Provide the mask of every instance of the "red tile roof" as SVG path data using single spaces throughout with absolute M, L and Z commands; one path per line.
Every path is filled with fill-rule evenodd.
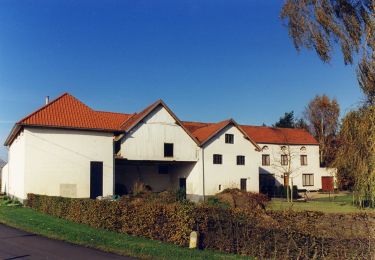
M 186 121 L 182 121 L 182 122 L 186 129 L 190 131 L 190 132 L 194 132 L 196 130 L 200 128 L 205 127 L 214 123 L 210 123 L 194 122 Z
M 123 122 L 123 123 L 120 127 L 120 129 L 127 131 L 131 128 L 141 120 L 148 114 L 157 106 L 163 101 L 159 100 L 158 100 L 144 109 L 144 110 L 139 113 L 136 113 L 131 116 L 128 120 Z
M 291 144 L 319 145 L 318 144 L 317 140 L 307 131 L 303 129 L 279 128 L 268 127 L 258 126 L 254 126 L 242 125 L 241 127 L 254 141 L 258 143 Z
M 201 143 L 203 143 L 207 141 L 213 136 L 221 130 L 231 122 L 231 120 L 226 120 L 221 122 L 213 124 L 208 124 L 205 126 L 199 128 L 192 132 L 192 133 L 195 137 Z
M 216 123 L 190 122 L 181 122 L 165 104 L 161 99 L 152 104 L 139 113 L 129 114 L 100 111 L 95 111 L 74 97 L 67 93 L 65 93 L 41 108 L 17 122 L 11 133 L 4 144 L 9 145 L 17 135 L 23 126 L 37 126 L 78 129 L 93 130 L 112 132 L 127 132 L 159 105 L 164 106 L 171 114 L 174 118 L 194 140 L 197 143 L 202 144 L 210 139 L 218 132 L 232 122 L 256 147 L 256 143 L 297 144 L 318 144 L 314 137 L 306 131 L 301 129 L 293 129 L 249 126 L 245 125 L 239 126 L 235 121 L 231 119 Z
M 131 115 L 93 110 L 77 99 L 66 92 L 65 94 L 57 98 L 28 116 L 20 120 L 17 124 L 22 125 L 45 126 L 49 127 L 72 128 L 93 129 L 108 131 L 117 131 L 123 122 L 129 119 Z

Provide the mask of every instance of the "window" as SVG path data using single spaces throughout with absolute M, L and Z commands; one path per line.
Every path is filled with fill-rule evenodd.
M 240 181 L 240 187 L 241 191 L 247 191 L 247 179 L 245 178 L 241 178 Z
M 263 154 L 262 157 L 262 165 L 265 166 L 269 166 L 270 164 L 270 155 L 266 154 Z
M 234 135 L 232 134 L 225 134 L 225 143 L 233 144 L 234 142 Z
M 301 164 L 302 166 L 306 166 L 307 164 L 307 155 L 301 155 L 300 158 Z
M 303 186 L 314 186 L 314 175 L 312 174 L 302 174 L 303 184 Z
M 239 155 L 237 157 L 237 165 L 245 165 L 245 156 Z
M 281 165 L 288 165 L 288 155 L 281 155 Z
M 164 143 L 164 157 L 173 157 L 173 143 Z
M 222 155 L 220 154 L 214 154 L 213 157 L 213 164 L 222 164 Z
M 158 169 L 158 173 L 161 174 L 168 174 L 169 170 L 169 169 L 168 165 L 159 165 Z

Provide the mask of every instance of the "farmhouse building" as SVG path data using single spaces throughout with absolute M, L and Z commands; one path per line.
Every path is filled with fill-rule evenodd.
M 239 125 L 232 119 L 216 123 L 188 122 L 180 120 L 163 101 L 159 100 L 138 113 L 130 114 L 96 111 L 69 94 L 65 93 L 36 111 L 17 122 L 6 140 L 5 145 L 9 148 L 8 163 L 2 171 L 2 191 L 23 201 L 29 193 L 69 197 L 85 198 L 117 194 L 121 195 L 132 191 L 136 185 L 142 183 L 151 191 L 175 190 L 183 188 L 190 199 L 199 200 L 206 196 L 215 194 L 227 188 L 236 188 L 256 192 L 269 192 L 270 187 L 289 183 L 288 176 L 299 189 L 318 190 L 322 188 L 322 179 L 327 178 L 327 184 L 332 183 L 332 174 L 319 166 L 319 147 L 317 142 L 307 131 L 299 129 L 285 129 Z M 287 165 L 289 165 L 290 174 L 285 174 Z

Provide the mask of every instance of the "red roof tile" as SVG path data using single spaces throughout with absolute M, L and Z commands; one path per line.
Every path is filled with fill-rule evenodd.
M 318 143 L 314 137 L 307 131 L 303 129 L 279 128 L 268 127 L 258 126 L 254 126 L 242 125 L 241 127 L 255 142 L 260 143 L 264 143 L 287 144 L 298 144 L 313 145 L 317 145 Z
M 221 122 L 212 124 L 208 124 L 205 126 L 199 128 L 192 132 L 193 136 L 201 143 L 203 143 L 207 141 L 214 135 L 222 129 L 232 121 L 230 120 L 226 120 Z
M 190 132 L 194 132 L 196 130 L 200 128 L 205 127 L 212 124 L 212 123 L 193 122 L 187 121 L 182 121 L 182 122 L 186 129 L 190 131 Z
M 74 97 L 66 93 L 52 101 L 38 110 L 19 121 L 17 124 L 22 125 L 47 126 L 49 127 L 72 128 L 92 129 L 112 131 L 118 130 L 123 122 L 129 119 L 131 115 L 99 111 L 95 111 L 90 108 Z
M 119 127 L 123 130 L 127 131 L 141 120 L 149 113 L 158 105 L 161 103 L 161 100 L 158 100 L 144 109 L 144 110 L 139 113 L 136 113 L 131 116 L 127 121 L 123 122 L 123 124 Z

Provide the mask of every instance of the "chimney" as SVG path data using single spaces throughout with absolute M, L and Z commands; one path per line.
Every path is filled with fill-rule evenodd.
M 49 96 L 46 96 L 45 99 L 45 104 L 46 106 L 49 102 Z

